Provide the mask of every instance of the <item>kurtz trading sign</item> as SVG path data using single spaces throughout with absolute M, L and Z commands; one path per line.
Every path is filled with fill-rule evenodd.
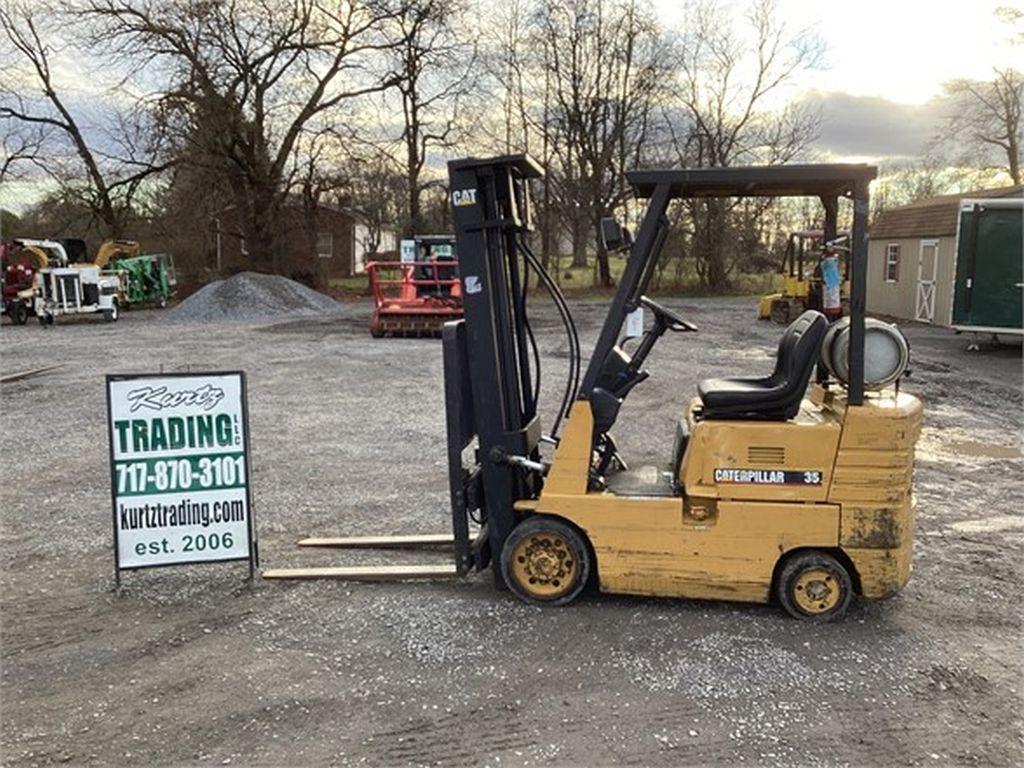
M 108 375 L 107 388 L 116 571 L 175 564 L 249 559 L 251 575 L 255 557 L 254 529 L 249 488 L 248 431 L 245 380 L 242 372 L 197 374 Z

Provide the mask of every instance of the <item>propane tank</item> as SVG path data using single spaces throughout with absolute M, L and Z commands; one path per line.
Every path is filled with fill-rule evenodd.
M 864 344 L 864 385 L 867 390 L 881 390 L 901 377 L 909 365 L 909 345 L 904 335 L 895 325 L 873 318 L 866 318 Z M 849 384 L 849 373 L 848 358 L 850 342 L 850 317 L 845 317 L 832 325 L 827 332 L 821 347 L 821 360 L 829 372 L 845 386 Z

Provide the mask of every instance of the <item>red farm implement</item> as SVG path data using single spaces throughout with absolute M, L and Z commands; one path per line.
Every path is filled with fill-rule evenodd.
M 443 323 L 462 318 L 463 313 L 461 288 L 455 260 L 430 259 L 425 261 L 397 262 L 370 262 L 365 266 L 375 304 L 370 327 L 372 337 L 379 338 L 385 336 L 427 336 L 440 337 Z

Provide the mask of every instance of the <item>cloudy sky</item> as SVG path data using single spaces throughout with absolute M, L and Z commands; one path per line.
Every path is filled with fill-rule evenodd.
M 936 130 L 941 116 L 942 83 L 955 78 L 987 79 L 995 66 L 1024 66 L 1024 46 L 1011 46 L 1009 27 L 997 18 L 994 10 L 1000 6 L 1024 9 L 1023 0 L 977 0 L 955 3 L 938 0 L 778 0 L 778 10 L 791 30 L 812 28 L 827 46 L 823 68 L 802 74 L 792 88 L 792 97 L 806 99 L 821 107 L 823 119 L 817 148 L 840 158 L 872 160 L 919 155 Z M 682 23 L 679 0 L 654 0 L 660 14 L 670 23 Z
M 791 31 L 810 30 L 824 42 L 825 52 L 821 66 L 801 73 L 779 97 L 780 104 L 790 100 L 804 101 L 819 108 L 823 121 L 815 147 L 823 160 L 877 162 L 890 165 L 894 160 L 918 158 L 941 127 L 943 111 L 943 83 L 955 78 L 988 79 L 996 66 L 1024 67 L 1024 44 L 1012 45 L 1013 30 L 994 13 L 1001 6 L 1024 10 L 1024 0 L 974 0 L 955 4 L 938 0 L 777 0 L 777 16 Z M 111 92 L 104 77 L 83 77 L 82 64 L 66 54 L 57 58 L 55 70 L 60 89 L 87 123 L 92 113 L 100 113 L 92 123 L 104 125 L 103 113 Z M 6 183 L 0 191 L 0 203 L 19 210 L 38 197 L 44 188 L 37 182 Z M 668 30 L 685 35 L 686 26 L 684 0 L 651 0 Z M 724 12 L 742 13 L 745 0 L 721 0 Z

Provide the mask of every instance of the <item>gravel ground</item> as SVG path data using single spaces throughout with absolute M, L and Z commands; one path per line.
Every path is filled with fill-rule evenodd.
M 305 319 L 267 327 L 245 324 L 165 325 L 159 312 L 132 312 L 113 325 L 86 319 L 46 329 L 33 325 L 0 329 L 3 374 L 62 361 L 57 372 L 3 386 L 0 564 L 2 640 L 0 747 L 3 765 L 406 765 L 1018 765 L 1022 761 L 1020 605 L 1013 596 L 1022 575 L 1021 353 L 1017 346 L 966 353 L 966 340 L 937 328 L 908 327 L 914 352 L 913 375 L 906 385 L 927 403 L 917 471 L 918 541 L 913 579 L 899 596 L 885 603 L 855 604 L 843 623 L 821 626 L 802 625 L 769 606 L 589 595 L 568 609 L 533 609 L 494 589 L 487 574 L 456 583 L 367 585 L 326 582 L 244 584 L 244 566 L 227 564 L 128 573 L 122 596 L 113 594 L 103 373 L 218 368 L 249 371 L 256 514 L 264 567 L 369 561 L 372 554 L 298 551 L 293 542 L 308 534 L 442 532 L 448 525 L 439 341 L 404 339 L 370 340 L 368 305 L 360 304 L 345 317 Z M 754 320 L 753 299 L 667 301 L 701 326 L 700 336 L 667 336 L 648 363 L 653 376 L 632 394 L 616 430 L 625 456 L 637 463 L 663 463 L 670 454 L 673 426 L 700 378 L 768 369 L 780 329 Z M 546 366 L 545 399 L 557 403 L 566 353 L 553 313 L 544 311 L 536 322 Z M 599 303 L 575 306 L 585 346 L 592 343 L 604 310 Z M 403 562 L 433 561 L 438 555 L 405 555 Z

